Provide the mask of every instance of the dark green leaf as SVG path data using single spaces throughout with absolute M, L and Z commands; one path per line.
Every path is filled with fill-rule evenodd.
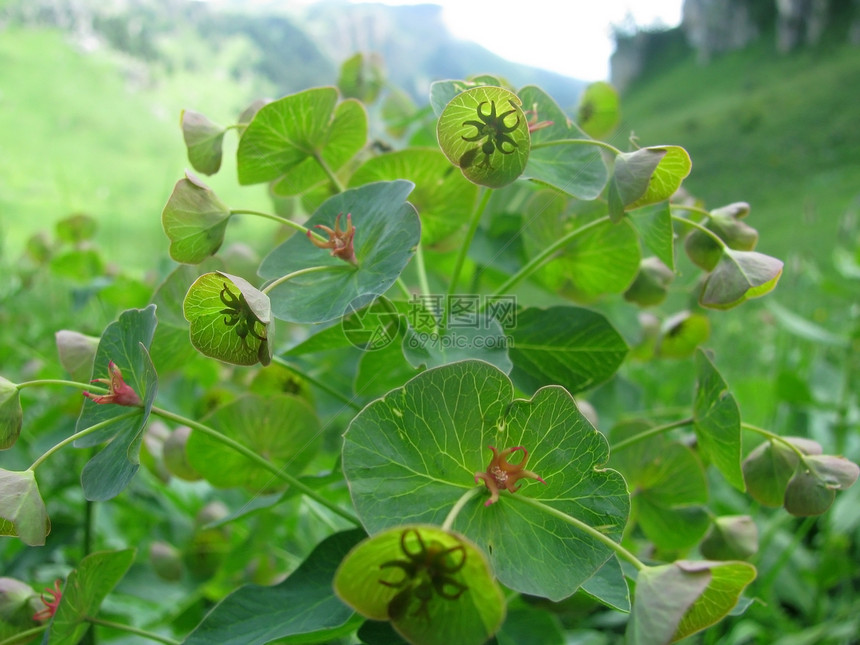
M 77 568 L 71 572 L 62 588 L 62 597 L 56 612 L 50 624 L 49 632 L 43 642 L 47 645 L 77 645 L 90 626 L 87 618 L 97 616 L 102 602 L 124 576 L 135 559 L 135 549 L 126 549 L 119 551 L 104 551 L 93 553 L 83 558 Z
M 740 464 L 741 439 L 740 434 L 740 415 L 738 406 L 726 383 L 713 364 L 710 358 L 701 350 L 696 350 L 697 378 L 694 406 L 694 426 L 701 453 L 718 469 L 730 484 L 741 491 L 746 490 Z
M 353 614 L 334 594 L 332 583 L 338 565 L 346 555 L 365 535 L 363 531 L 353 530 L 332 535 L 319 543 L 307 559 L 285 581 L 270 587 L 247 585 L 239 588 L 216 605 L 184 641 L 184 645 L 262 645 L 277 639 L 336 628 L 347 623 Z
M 335 576 L 334 586 L 338 596 L 364 616 L 377 620 L 390 620 L 397 631 L 409 641 L 423 645 L 481 645 L 500 628 L 505 612 L 504 598 L 480 549 L 463 537 L 430 525 L 403 525 L 380 533 L 360 543 L 344 559 Z M 446 573 L 434 572 L 436 566 Z M 411 567 L 418 568 L 410 577 Z
M 614 552 L 563 517 L 569 516 L 597 528 L 610 538 L 618 539 L 626 521 L 628 502 L 627 488 L 619 473 L 602 467 L 608 456 L 606 441 L 584 418 L 569 394 L 559 386 L 540 389 L 531 400 L 513 400 L 513 385 L 503 372 L 481 361 L 463 361 L 423 372 L 403 387 L 368 405 L 351 423 L 344 438 L 343 465 L 357 512 L 371 534 L 407 522 L 440 524 L 458 499 L 475 487 L 475 473 L 486 471 L 492 457 L 487 445 L 502 449 L 523 446 L 532 455 L 527 467 L 545 479 L 546 485 L 530 480 L 516 495 L 503 491 L 498 501 L 486 508 L 487 494 L 482 490 L 466 502 L 452 526 L 472 540 L 489 556 L 493 570 L 502 583 L 521 592 L 541 595 L 558 600 L 571 594 L 609 559 Z
M 772 507 L 777 507 L 783 505 L 786 487 L 795 471 L 799 460 L 797 453 L 790 447 L 779 441 L 766 441 L 750 452 L 743 463 L 742 468 L 744 478 L 747 489 L 751 497 L 761 504 Z
M 715 518 L 711 529 L 702 542 L 699 547 L 703 556 L 711 560 L 746 560 L 758 551 L 758 530 L 753 518 L 747 515 L 733 515 Z
M 45 537 L 50 531 L 50 521 L 35 478 L 35 473 L 31 470 L 19 472 L 0 469 L 0 536 L 17 536 L 28 546 L 40 546 L 45 544 Z
M 183 110 L 181 114 L 181 126 L 189 160 L 193 168 L 197 171 L 209 175 L 217 173 L 221 166 L 223 138 L 226 130 L 211 121 L 205 115 L 189 110 Z
M 526 392 L 533 392 L 544 386 L 554 384 L 563 386 L 573 394 L 592 387 L 609 379 L 621 365 L 629 349 L 624 340 L 603 315 L 590 310 L 576 307 L 559 306 L 546 309 L 528 308 L 517 312 L 516 324 L 510 331 L 514 342 L 509 351 L 514 365 L 511 377 L 518 387 Z
M 756 252 L 736 251 L 729 249 L 723 249 L 723 255 L 713 272 L 709 276 L 703 288 L 699 301 L 702 306 L 715 309 L 728 309 L 736 306 L 747 300 L 765 295 L 774 289 L 782 273 L 783 263 L 778 259 Z
M 190 173 L 186 173 L 186 178 L 179 180 L 162 212 L 162 225 L 170 241 L 170 255 L 175 261 L 192 264 L 198 264 L 216 252 L 223 242 L 227 224 L 231 216 L 230 210 L 209 188 Z
M 383 294 L 392 285 L 412 256 L 420 238 L 420 222 L 414 207 L 405 200 L 413 188 L 412 182 L 400 180 L 391 182 L 378 182 L 345 191 L 327 200 L 306 223 L 311 228 L 319 224 L 333 227 L 337 214 L 350 215 L 355 229 L 354 246 L 358 267 L 329 254 L 329 250 L 317 248 L 305 236 L 295 235 L 271 252 L 264 260 L 259 270 L 261 277 L 272 280 L 313 267 L 322 267 L 318 270 L 296 276 L 273 287 L 267 292 L 272 302 L 272 311 L 276 317 L 293 322 L 314 323 L 336 319 L 347 313 L 351 303 L 357 299 Z
M 416 329 L 411 326 L 406 330 L 402 345 L 404 355 L 413 368 L 434 367 L 470 358 L 483 360 L 497 367 L 506 373 L 510 372 L 512 364 L 508 354 L 508 346 L 510 338 L 497 320 L 491 318 L 474 324 L 456 325 L 456 321 L 450 321 L 447 330 L 441 330 L 425 326 Z
M 647 248 L 671 270 L 675 271 L 674 244 L 674 233 L 672 225 L 671 214 L 668 200 L 659 203 L 643 207 L 631 211 L 627 214 L 631 223 L 638 233 Z

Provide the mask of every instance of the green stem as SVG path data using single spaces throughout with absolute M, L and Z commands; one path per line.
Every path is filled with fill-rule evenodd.
M 345 187 L 343 185 L 322 157 L 322 156 L 318 151 L 314 150 L 312 154 L 314 158 L 328 177 L 338 193 L 341 193 L 345 191 Z
M 715 233 L 700 223 L 675 215 L 671 215 L 671 220 L 688 225 L 707 235 L 723 249 L 728 250 L 729 248 L 725 242 Z M 697 209 L 695 210 L 699 211 L 702 209 Z
M 296 222 L 286 218 L 270 213 L 247 209 L 233 209 L 229 212 L 233 215 L 246 214 L 256 216 L 275 221 L 279 223 L 293 228 L 305 234 L 310 234 L 317 240 L 321 242 L 326 242 L 327 238 Z
M 746 423 L 741 423 L 741 428 L 754 432 L 768 438 L 772 441 L 778 442 L 788 447 L 796 453 L 802 463 L 806 463 L 805 459 L 806 455 L 794 444 L 780 436 L 772 432 L 756 426 Z
M 83 390 L 97 390 L 101 392 L 107 392 L 107 390 L 91 384 L 74 381 L 58 379 L 41 379 L 39 380 L 28 381 L 15 385 L 20 390 L 29 387 L 33 387 L 47 385 L 58 385 L 74 387 Z
M 354 401 L 323 381 L 320 380 L 301 370 L 293 364 L 278 356 L 273 356 L 273 361 L 291 370 L 310 383 L 355 410 L 359 410 L 363 407 Z
M 474 236 L 492 193 L 492 192 L 484 187 L 481 199 L 472 215 L 467 232 L 455 262 L 448 291 L 449 297 L 455 293 L 458 285 L 463 266 Z M 445 319 L 447 319 L 447 310 Z
M 652 428 L 646 431 L 623 440 L 611 446 L 611 452 L 616 453 L 638 442 L 663 433 L 679 427 L 683 427 L 694 423 L 694 419 L 690 417 Z
M 185 425 L 206 435 L 234 450 L 289 485 L 316 501 L 343 518 L 356 525 L 360 525 L 359 520 L 351 513 L 339 507 L 296 478 L 276 466 L 252 450 L 212 428 L 201 423 L 166 410 L 153 406 L 150 413 L 174 422 Z
M 337 268 L 330 265 L 323 265 L 321 266 L 309 267 L 292 272 L 281 277 L 273 281 L 260 291 L 266 295 L 274 288 L 294 278 L 307 274 Z
M 536 499 L 524 496 L 520 496 L 515 499 L 521 502 L 534 506 L 551 515 L 575 527 L 606 546 L 612 550 L 619 556 L 631 563 L 638 570 L 642 570 L 648 567 L 636 557 L 636 556 L 604 534 L 582 521 L 543 503 Z
M 406 300 L 411 300 L 412 296 L 412 292 L 409 289 L 405 283 L 402 278 L 398 277 L 396 281 L 397 286 L 399 287 L 404 295 L 408 299 Z
M 478 494 L 484 488 L 481 486 L 476 486 L 468 489 L 458 500 L 452 508 L 441 526 L 442 530 L 450 531 L 456 518 L 466 503 Z
M 561 249 L 577 237 L 611 220 L 607 215 L 586 224 L 568 233 L 547 247 L 524 266 L 520 270 L 497 289 L 491 297 L 496 297 L 505 294 L 516 285 L 523 280 L 527 278 L 536 271 L 545 263 L 549 260 Z
M 78 439 L 93 433 L 101 429 L 124 419 L 141 414 L 140 408 L 135 408 L 134 410 L 122 415 L 97 423 L 74 434 L 61 441 L 49 449 L 36 460 L 28 469 L 33 471 L 37 468 L 53 454 Z
M 416 270 L 418 274 L 419 286 L 421 292 L 425 297 L 430 295 L 430 289 L 425 264 L 422 245 L 419 243 L 416 247 L 415 257 L 416 261 Z
M 707 217 L 711 217 L 711 213 L 707 210 L 703 208 L 697 206 L 678 204 L 670 204 L 670 211 L 683 211 L 694 212 L 702 215 Z M 680 221 L 689 223 L 691 221 L 681 217 Z
M 180 641 L 128 625 L 93 617 L 87 616 L 83 619 L 92 624 L 110 628 L 141 636 L 166 645 L 180 645 Z
M 20 645 L 24 643 L 30 642 L 31 637 L 35 636 L 44 632 L 48 629 L 48 624 L 44 624 L 21 632 L 0 641 L 0 645 Z
M 533 143 L 529 149 L 533 150 L 560 145 L 576 144 L 577 145 L 589 145 L 603 148 L 611 152 L 616 156 L 623 153 L 622 151 L 608 143 L 599 140 L 589 139 L 559 139 L 561 140 L 556 140 L 537 143 Z

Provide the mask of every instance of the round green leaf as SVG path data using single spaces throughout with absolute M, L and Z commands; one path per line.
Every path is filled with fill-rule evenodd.
M 594 145 L 583 145 L 582 140 L 588 137 L 569 120 L 564 112 L 546 92 L 535 86 L 526 86 L 520 90 L 519 95 L 525 108 L 530 114 L 530 121 L 546 125 L 535 130 L 531 135 L 532 143 L 531 152 L 524 176 L 552 186 L 572 196 L 585 200 L 595 200 L 601 193 L 608 180 L 608 171 L 601 155 L 600 148 Z
M 590 84 L 581 95 L 577 111 L 577 123 L 590 137 L 600 138 L 612 133 L 620 118 L 618 92 L 608 83 L 601 81 Z
M 492 188 L 498 188 L 509 184 L 522 174 L 528 161 L 530 142 L 527 119 L 521 108 L 521 101 L 514 93 L 499 87 L 481 86 L 466 91 L 454 97 L 443 110 L 437 125 L 437 136 L 441 149 L 451 163 L 459 167 L 464 176 L 472 182 Z
M 374 53 L 366 54 L 359 52 L 342 63 L 338 80 L 338 87 L 345 98 L 354 98 L 366 103 L 372 103 L 378 96 L 384 85 L 385 79 L 382 57 Z
M 350 178 L 350 186 L 360 186 L 371 182 L 406 179 L 415 183 L 415 189 L 410 195 L 410 201 L 417 209 L 421 222 L 421 240 L 423 245 L 430 246 L 443 240 L 463 227 L 474 207 L 478 187 L 452 170 L 444 155 L 436 149 L 413 148 L 384 154 L 367 160 Z
M 230 209 L 220 201 L 213 191 L 190 173 L 186 173 L 186 178 L 179 180 L 162 212 L 162 225 L 170 241 L 169 255 L 176 261 L 191 264 L 198 264 L 215 253 L 223 243 L 225 230 L 231 215 Z
M 204 421 L 209 426 L 267 459 L 278 468 L 289 468 L 289 473 L 298 474 L 313 456 L 319 441 L 320 425 L 315 413 L 303 400 L 289 395 L 263 396 L 248 394 L 212 412 Z M 186 453 L 192 468 L 213 485 L 222 488 L 243 486 L 254 492 L 283 488 L 284 484 L 267 469 L 252 461 L 232 448 L 202 432 L 193 430 L 186 444 Z
M 375 620 L 390 620 L 397 631 L 410 642 L 422 645 L 481 645 L 500 628 L 505 612 L 504 598 L 491 573 L 484 555 L 476 546 L 462 536 L 429 525 L 404 525 L 380 533 L 363 541 L 348 554 L 336 572 L 334 586 L 341 599 L 361 614 Z
M 16 442 L 20 434 L 23 423 L 23 410 L 21 405 L 18 386 L 0 375 L 0 450 L 10 449 Z
M 533 392 L 543 386 L 554 384 L 563 386 L 573 394 L 595 386 L 607 380 L 617 371 L 628 351 L 625 341 L 603 315 L 583 308 L 559 306 L 545 309 L 527 308 L 517 312 L 516 323 L 509 331 L 514 339 L 509 351 L 514 368 L 510 375 L 519 388 L 526 392 Z
M 258 272 L 262 277 L 271 280 L 311 268 L 319 269 L 296 275 L 266 291 L 271 299 L 273 314 L 278 318 L 294 322 L 309 323 L 323 322 L 339 318 L 349 311 L 350 304 L 358 298 L 383 294 L 395 281 L 412 256 L 420 238 L 420 222 L 414 207 L 405 200 L 414 187 L 411 182 L 399 180 L 390 182 L 378 182 L 345 191 L 326 200 L 306 223 L 310 229 L 319 224 L 334 228 L 336 216 L 350 214 L 355 229 L 354 244 L 357 266 L 332 256 L 328 250 L 316 247 L 305 235 L 295 235 L 275 249 L 263 261 Z
M 629 503 L 626 486 L 619 472 L 601 467 L 609 456 L 606 441 L 581 414 L 570 394 L 557 385 L 540 389 L 531 400 L 513 400 L 513 384 L 503 372 L 481 361 L 464 361 L 426 371 L 365 408 L 352 421 L 345 435 L 343 466 L 357 513 L 371 534 L 407 522 L 442 523 L 454 504 L 466 493 L 473 496 L 466 501 L 452 525 L 487 553 L 498 580 L 515 590 L 559 600 L 571 594 L 609 559 L 613 552 L 576 525 L 578 521 L 597 528 L 610 538 L 619 539 L 626 520 Z M 528 468 L 546 481 L 546 485 L 529 479 L 515 495 L 503 490 L 497 503 L 485 507 L 489 498 L 483 487 L 475 494 L 475 473 L 486 471 L 492 457 L 488 444 L 500 450 L 521 446 L 530 453 Z
M 0 536 L 17 536 L 28 546 L 40 546 L 45 544 L 45 538 L 50 531 L 50 523 L 44 502 L 41 497 L 33 470 L 11 471 L 0 469 Z
M 207 175 L 216 174 L 220 168 L 222 159 L 222 146 L 225 129 L 209 120 L 205 115 L 189 110 L 182 110 L 180 121 L 189 161 L 194 169 Z
M 324 148 L 338 96 L 337 90 L 332 87 L 321 87 L 299 92 L 269 103 L 259 109 L 243 133 L 237 152 L 237 166 L 239 183 L 245 185 L 275 180 Z
M 190 287 L 183 303 L 183 314 L 190 324 L 190 339 L 195 348 L 205 355 L 226 362 L 239 365 L 269 364 L 272 355 L 271 342 L 271 311 L 268 297 L 242 278 L 218 271 L 201 275 Z
M 701 453 L 716 467 L 730 484 L 743 492 L 745 488 L 740 462 L 741 439 L 740 432 L 740 415 L 737 403 L 733 395 L 729 392 L 727 384 L 718 371 L 709 357 L 700 348 L 696 353 L 697 376 L 693 415 L 695 432 Z
M 97 221 L 92 217 L 83 213 L 79 213 L 65 218 L 57 222 L 56 226 L 57 236 L 59 239 L 73 244 L 79 244 L 94 237 L 97 229 Z
M 704 285 L 699 301 L 702 306 L 714 309 L 728 309 L 736 306 L 747 300 L 765 295 L 774 289 L 782 273 L 783 262 L 777 259 L 757 252 L 740 251 L 724 248 L 722 257 Z
M 658 355 L 665 358 L 686 358 L 692 356 L 697 347 L 707 341 L 710 335 L 710 321 L 705 315 L 683 311 L 666 319 L 661 326 L 659 342 L 657 349 Z

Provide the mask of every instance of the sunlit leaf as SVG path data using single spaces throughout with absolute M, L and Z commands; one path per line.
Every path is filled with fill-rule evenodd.
M 198 264 L 215 253 L 223 243 L 225 230 L 231 215 L 230 209 L 220 201 L 213 191 L 191 174 L 186 172 L 186 178 L 179 180 L 162 212 L 162 225 L 170 241 L 170 255 L 175 261 L 191 264 Z
M 189 161 L 194 169 L 207 175 L 216 174 L 221 167 L 223 138 L 226 130 L 222 127 L 214 123 L 202 114 L 189 110 L 182 110 L 180 121 Z
M 618 123 L 620 117 L 618 92 L 608 83 L 601 81 L 588 84 L 580 96 L 577 112 L 577 123 L 590 137 L 601 138 L 612 133 Z

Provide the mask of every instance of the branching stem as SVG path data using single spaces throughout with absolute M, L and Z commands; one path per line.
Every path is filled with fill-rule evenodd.
M 662 434 L 676 428 L 683 427 L 694 423 L 694 419 L 690 417 L 652 428 L 641 433 L 628 438 L 611 445 L 611 451 L 617 452 L 646 439 Z
M 137 407 L 124 414 L 102 421 L 71 435 L 58 443 L 49 449 L 38 458 L 28 469 L 33 471 L 37 468 L 52 455 L 64 447 L 83 437 L 124 419 L 141 415 L 141 409 Z

